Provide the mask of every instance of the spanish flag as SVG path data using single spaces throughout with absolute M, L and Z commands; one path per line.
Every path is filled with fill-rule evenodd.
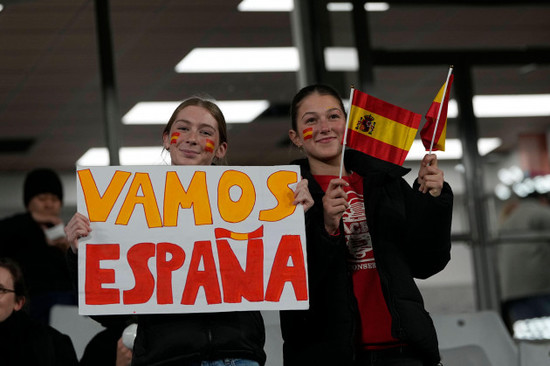
M 431 151 L 445 151 L 446 128 L 447 122 L 448 101 L 449 101 L 451 87 L 454 77 L 455 76 L 451 74 L 446 83 L 447 87 L 445 92 L 445 83 L 440 89 L 425 116 L 426 121 L 420 133 L 420 136 L 425 149 Z M 441 112 L 439 111 L 441 107 Z
M 206 142 L 204 150 L 207 152 L 213 152 L 214 150 L 215 145 L 214 141 L 210 140 L 211 139 L 206 139 Z
M 313 131 L 313 127 L 309 127 L 303 130 L 303 139 L 304 141 L 312 138 Z
M 173 133 L 172 133 L 170 141 L 171 144 L 176 144 L 178 139 L 180 135 L 180 133 L 179 132 L 175 132 Z
M 351 106 L 348 121 L 348 134 L 347 145 L 351 148 L 375 157 L 395 164 L 402 165 L 413 142 L 421 120 L 421 115 L 391 104 L 357 90 L 353 89 Z

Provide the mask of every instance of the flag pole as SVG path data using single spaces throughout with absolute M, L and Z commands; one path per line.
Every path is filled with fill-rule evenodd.
M 349 100 L 349 104 L 347 116 L 346 121 L 345 130 L 342 145 L 341 160 L 340 164 L 339 177 L 341 179 L 343 174 L 344 160 L 344 154 L 347 141 L 347 136 L 351 110 L 353 99 L 354 90 L 354 86 L 352 84 L 351 87 Z
M 432 138 L 429 151 L 429 154 L 432 154 L 432 151 L 439 121 L 442 109 L 443 109 L 443 104 L 445 100 L 447 89 L 448 82 L 453 70 L 454 66 L 452 64 L 449 69 L 445 84 L 444 89 L 441 100 L 436 121 Z

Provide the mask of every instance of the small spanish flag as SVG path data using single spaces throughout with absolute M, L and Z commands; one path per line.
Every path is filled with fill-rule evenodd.
M 180 135 L 180 133 L 179 132 L 175 132 L 173 133 L 172 133 L 170 141 L 171 144 L 176 144 L 178 139 Z
M 312 138 L 313 131 L 313 127 L 309 127 L 303 130 L 303 139 L 304 141 Z
M 445 151 L 445 144 L 447 119 L 448 105 L 452 83 L 455 75 L 451 74 L 448 80 L 444 100 L 442 101 L 445 88 L 445 83 L 441 88 L 430 106 L 425 116 L 426 122 L 421 130 L 420 135 L 423 144 L 426 150 Z M 439 120 L 437 119 L 440 107 Z
M 413 142 L 421 120 L 421 115 L 391 104 L 357 90 L 353 88 L 352 101 L 349 116 L 347 145 L 351 148 L 375 157 L 395 164 L 402 165 Z
M 215 145 L 214 141 L 210 140 L 211 139 L 206 139 L 206 142 L 204 150 L 207 152 L 213 152 L 214 150 Z

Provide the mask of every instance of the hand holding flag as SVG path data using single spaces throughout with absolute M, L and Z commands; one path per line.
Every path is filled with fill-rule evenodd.
M 418 174 L 419 191 L 423 193 L 429 192 L 433 197 L 438 197 L 441 193 L 444 183 L 444 176 L 443 171 L 438 168 L 438 163 L 436 154 L 426 154 L 422 160 L 420 168 Z

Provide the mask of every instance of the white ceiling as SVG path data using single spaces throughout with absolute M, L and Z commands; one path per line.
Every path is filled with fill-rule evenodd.
M 273 105 L 266 113 L 249 124 L 232 125 L 229 132 L 229 163 L 236 165 L 284 164 L 299 154 L 287 144 L 287 132 L 289 128 L 288 105 L 297 88 L 297 78 L 294 72 L 272 73 L 176 74 L 174 66 L 195 47 L 287 47 L 293 45 L 290 15 L 284 12 L 265 13 L 236 11 L 240 0 L 113 0 L 110 4 L 118 105 L 120 118 L 139 101 L 177 101 L 196 94 L 208 94 L 219 100 L 266 99 Z M 98 48 L 93 0 L 0 1 L 5 7 L 0 16 L 0 172 L 26 171 L 39 166 L 48 166 L 61 171 L 73 171 L 77 159 L 91 147 L 106 146 L 102 108 Z M 508 5 L 486 5 L 498 2 L 478 1 L 484 5 L 439 5 L 429 1 L 419 2 L 392 1 L 388 12 L 369 13 L 370 44 L 375 51 L 411 51 L 414 59 L 396 60 L 389 66 L 388 57 L 374 60 L 375 83 L 371 90 L 363 91 L 423 115 L 445 78 L 449 64 L 463 62 L 462 57 L 479 57 L 484 65 L 472 67 L 472 80 L 476 94 L 525 94 L 550 93 L 550 6 L 541 1 L 512 2 Z M 479 119 L 479 136 L 484 137 L 501 137 L 504 141 L 502 152 L 514 148 L 518 134 L 547 132 L 550 116 L 543 117 Z M 161 125 L 132 126 L 119 124 L 118 129 L 120 146 L 158 146 L 161 154 Z M 331 13 L 330 18 L 332 28 L 330 46 L 353 46 L 350 13 Z M 506 55 L 498 66 L 482 60 L 484 51 L 516 51 L 520 54 L 535 48 L 543 48 L 542 57 L 507 65 Z M 357 73 L 335 73 L 346 84 L 357 83 Z M 457 137 L 456 120 L 449 121 L 448 137 Z M 435 65 L 427 65 L 436 57 L 445 61 Z M 439 51 L 445 51 L 447 56 L 437 56 Z

